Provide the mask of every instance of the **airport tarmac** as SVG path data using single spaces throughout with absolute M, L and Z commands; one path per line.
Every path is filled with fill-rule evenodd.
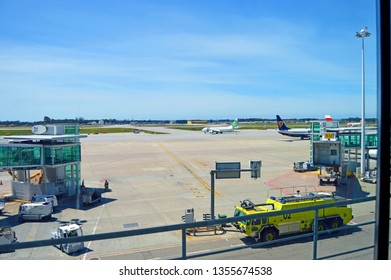
M 168 129 L 161 127 L 148 127 L 148 130 L 162 132 L 166 134 L 137 134 L 131 133 L 90 135 L 82 140 L 82 152 L 81 175 L 87 188 L 103 189 L 105 180 L 109 180 L 111 192 L 103 193 L 102 202 L 91 206 L 78 205 L 75 199 L 60 199 L 60 206 L 50 221 L 18 223 L 16 215 L 20 202 L 8 202 L 4 213 L 0 218 L 0 226 L 13 226 L 20 242 L 51 238 L 50 232 L 61 224 L 76 219 L 82 223 L 84 234 L 93 234 L 159 226 L 181 223 L 186 209 L 194 209 L 195 220 L 202 220 L 203 214 L 210 213 L 211 197 L 210 191 L 211 177 L 210 172 L 215 169 L 216 162 L 241 162 L 241 169 L 248 169 L 250 160 L 262 160 L 261 177 L 257 179 L 252 179 L 249 172 L 243 172 L 240 179 L 219 179 L 215 181 L 215 214 L 232 216 L 235 205 L 246 198 L 261 204 L 270 195 L 279 195 L 299 191 L 334 191 L 347 198 L 352 198 L 375 194 L 375 185 L 364 183 L 353 182 L 336 190 L 334 186 L 320 186 L 316 172 L 296 173 L 292 171 L 293 162 L 309 160 L 310 153 L 310 142 L 283 136 L 272 130 L 240 130 L 236 132 L 219 135 L 204 134 L 200 132 Z M 168 232 L 159 234 L 90 242 L 86 243 L 86 250 L 78 254 L 69 256 L 54 247 L 45 247 L 18 250 L 14 252 L 0 255 L 0 259 L 22 260 L 83 259 L 165 259 L 179 257 L 181 253 L 181 232 Z M 246 241 L 244 235 L 230 227 L 223 235 L 206 234 L 199 236 L 188 236 L 188 251 L 199 252 L 205 250 L 243 245 Z M 246 254 L 240 253 L 224 255 L 214 255 L 208 258 L 236 259 L 238 255 L 242 258 L 255 259 L 311 259 L 311 240 L 303 249 L 303 243 L 288 245 L 293 248 L 283 254 L 284 246 L 280 246 L 272 252 L 262 255 L 256 250 Z M 357 220 L 374 219 L 374 203 L 367 204 L 354 207 L 354 215 Z M 10 176 L 5 172 L 0 174 L 3 184 L 0 188 L 1 194 L 9 190 Z M 371 259 L 371 254 L 367 252 L 353 258 Z M 369 228 L 363 246 L 367 246 L 368 236 L 373 234 Z

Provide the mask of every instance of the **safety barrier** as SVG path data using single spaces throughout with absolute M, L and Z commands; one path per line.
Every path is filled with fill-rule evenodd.
M 321 235 L 346 229 L 347 226 L 318 232 L 316 224 L 319 209 L 362 203 L 376 200 L 375 196 L 366 197 L 330 203 L 326 205 L 319 205 L 280 211 L 264 213 L 238 217 L 232 217 L 195 222 L 177 224 L 137 229 L 97 234 L 66 238 L 42 240 L 16 243 L 4 245 L 0 245 L 0 251 L 12 251 L 22 249 L 49 246 L 67 243 L 105 240 L 119 238 L 152 234 L 181 230 L 182 234 L 182 255 L 175 259 L 185 259 L 201 257 L 207 255 L 223 253 L 247 248 L 269 246 L 273 244 L 289 241 L 305 237 L 313 236 L 313 259 L 318 259 L 317 254 L 317 247 L 318 235 Z M 315 211 L 315 221 L 314 232 L 274 240 L 255 244 L 239 246 L 232 248 L 222 249 L 205 253 L 194 254 L 187 256 L 186 243 L 186 236 L 189 229 L 213 227 L 217 225 L 225 224 L 256 219 L 263 217 L 263 218 L 293 213 L 303 212 L 306 211 Z M 374 223 L 374 221 L 369 223 L 357 224 L 354 226 L 360 226 Z

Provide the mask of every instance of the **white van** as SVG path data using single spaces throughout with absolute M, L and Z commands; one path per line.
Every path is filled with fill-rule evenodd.
M 32 203 L 37 202 L 51 202 L 53 207 L 53 209 L 58 206 L 58 204 L 57 197 L 55 195 L 39 194 L 34 194 L 31 200 Z
M 19 221 L 22 222 L 26 220 L 40 220 L 48 218 L 51 218 L 51 216 L 53 212 L 53 207 L 51 202 L 37 202 L 33 203 L 25 203 L 20 205 L 19 208 Z

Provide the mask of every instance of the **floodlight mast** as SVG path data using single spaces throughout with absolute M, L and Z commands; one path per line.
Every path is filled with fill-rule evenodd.
M 365 157 L 365 104 L 365 59 L 364 52 L 364 39 L 365 37 L 369 37 L 371 34 L 367 31 L 368 27 L 366 25 L 366 27 L 358 32 L 357 31 L 355 37 L 363 39 L 362 40 L 362 117 L 361 138 L 361 161 L 360 165 L 361 165 L 360 169 L 361 177 L 365 175 L 366 168 Z

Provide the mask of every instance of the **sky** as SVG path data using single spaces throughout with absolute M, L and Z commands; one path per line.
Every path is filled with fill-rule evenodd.
M 273 118 L 278 114 L 285 118 L 323 118 L 327 113 L 335 118 L 360 117 L 362 100 L 362 40 L 354 35 L 367 25 L 371 36 L 365 39 L 365 105 L 366 117 L 376 117 L 376 0 L 370 0 L 195 0 L 84 0 L 0 0 L 0 120 L 40 121 L 46 116 L 55 119 L 68 118 L 138 120 L 162 119 L 166 120 L 195 119 Z

